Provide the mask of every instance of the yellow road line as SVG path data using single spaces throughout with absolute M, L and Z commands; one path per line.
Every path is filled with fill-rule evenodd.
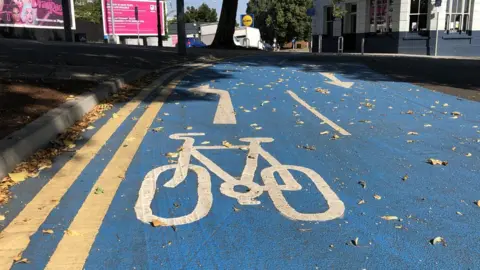
M 342 135 L 347 136 L 351 135 L 351 134 L 320 113 L 303 100 L 300 98 L 293 92 L 289 90 L 286 92 L 295 100 L 316 116 Z
M 109 119 L 109 121 L 99 129 L 85 145 L 77 151 L 73 157 L 64 165 L 24 208 L 17 216 L 0 234 L 0 270 L 9 269 L 13 263 L 13 259 L 27 248 L 30 242 L 30 236 L 37 232 L 42 223 L 44 222 L 50 213 L 58 204 L 64 195 L 101 148 L 130 114 L 140 103 L 145 98 L 162 83 L 159 79 L 151 85 L 145 88 L 129 102 L 117 112 L 118 117 Z
M 170 83 L 149 106 L 127 137 L 122 145 L 127 144 L 127 147 L 120 147 L 100 176 L 70 226 L 69 231 L 73 232 L 71 235 L 65 234 L 57 247 L 48 264 L 46 269 L 83 269 L 84 265 L 104 218 L 113 199 L 132 160 L 145 136 L 167 98 L 185 74 L 183 74 Z M 93 194 L 96 187 L 102 187 L 104 193 L 100 195 Z

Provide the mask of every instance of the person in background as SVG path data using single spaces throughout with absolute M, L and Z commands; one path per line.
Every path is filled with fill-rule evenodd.
M 292 40 L 292 48 L 294 51 L 296 42 L 296 37 L 295 36 Z

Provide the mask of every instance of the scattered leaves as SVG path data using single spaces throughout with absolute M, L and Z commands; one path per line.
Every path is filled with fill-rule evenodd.
M 480 207 L 480 200 L 478 200 L 474 203 L 479 207 Z
M 432 127 L 432 125 L 430 124 L 424 124 L 424 127 Z
M 210 143 L 210 141 L 204 141 L 200 144 L 203 145 L 211 144 Z
M 440 243 L 444 246 L 446 246 L 446 242 L 444 238 L 439 236 L 437 237 L 436 237 L 430 240 L 431 245 L 435 245 Z
M 326 95 L 330 94 L 330 91 L 326 89 L 319 88 L 318 87 L 315 91 L 320 93 Z
M 192 130 L 194 128 L 192 126 L 188 126 L 187 125 L 186 130 Z
M 327 135 L 331 132 L 327 131 L 322 131 L 324 132 L 320 132 L 320 135 Z
M 388 216 L 382 216 L 381 218 L 388 221 L 394 220 L 398 220 L 400 219 L 396 216 L 392 216 L 386 215 Z
M 20 171 L 22 172 L 14 173 L 9 173 L 9 176 L 13 182 L 18 183 L 23 181 L 27 179 L 28 175 L 28 172 L 24 171 Z
M 451 115 L 456 116 L 462 116 L 462 114 L 460 112 L 456 111 L 455 111 L 451 113 Z
M 411 131 L 406 134 L 410 135 L 416 135 L 420 134 L 417 132 Z
M 104 192 L 103 188 L 99 187 L 96 187 L 94 191 L 94 194 L 98 195 L 99 194 L 103 194 Z
M 91 130 L 95 129 L 95 127 L 91 125 L 90 125 L 85 129 L 89 130 Z
M 265 102 L 264 100 L 261 104 L 261 106 L 265 106 L 263 105 L 267 104 L 271 102 L 267 100 Z
M 415 113 L 411 110 L 409 110 L 408 109 L 407 114 L 410 114 L 411 115 Z
M 178 152 L 170 152 L 166 154 L 166 157 L 171 158 L 178 158 L 179 154 Z
M 152 226 L 154 227 L 167 226 L 167 224 L 163 222 L 158 219 L 154 219 L 151 223 Z
M 155 132 L 159 132 L 163 131 L 164 127 L 155 127 L 157 128 L 153 128 L 152 131 Z
M 403 182 L 404 181 L 408 180 L 409 177 L 406 173 L 402 178 Z
M 296 122 L 297 125 L 303 125 L 304 123 L 304 121 L 298 120 Z
M 367 186 L 366 181 L 361 180 L 361 181 L 358 182 L 358 185 L 359 183 L 362 187 L 363 188 L 365 189 Z
M 330 138 L 333 140 L 341 139 L 340 138 L 340 136 L 336 134 L 335 134 Z
M 63 144 L 69 149 L 75 148 L 77 146 L 72 142 L 74 141 L 68 140 L 63 140 Z
M 407 143 L 415 143 L 417 141 L 415 140 L 407 140 Z
M 454 151 L 456 150 L 456 147 L 452 147 L 451 150 Z
M 436 159 L 431 158 L 429 159 L 428 159 L 427 163 L 431 164 L 432 165 L 440 165 L 447 166 L 448 164 L 448 162 L 447 161 L 443 161 Z
M 113 117 L 114 119 L 119 117 L 117 113 L 113 113 L 112 115 L 112 119 Z
M 381 200 L 382 198 L 380 195 L 376 194 L 373 196 L 376 200 Z
M 373 123 L 369 120 L 360 120 L 357 122 L 364 123 Z
M 45 229 L 41 231 L 43 232 L 41 233 L 46 234 L 52 234 L 55 232 L 51 229 Z
M 25 264 L 31 263 L 29 259 L 27 258 L 18 258 L 18 256 L 14 258 L 14 264 L 22 263 Z
M 238 212 L 242 210 L 234 206 L 233 207 L 234 212 Z
M 472 155 L 471 153 L 468 153 L 464 156 L 469 157 L 473 156 Z
M 358 246 L 359 244 L 359 239 L 357 236 L 355 239 L 351 240 L 351 242 L 354 246 Z
M 356 204 L 361 205 L 366 203 L 366 201 L 362 199 Z
M 73 230 L 70 230 L 68 229 L 64 231 L 66 235 L 71 236 L 78 236 L 82 235 L 78 232 Z
M 223 146 L 227 148 L 231 148 L 233 145 L 227 141 L 225 139 L 222 143 Z

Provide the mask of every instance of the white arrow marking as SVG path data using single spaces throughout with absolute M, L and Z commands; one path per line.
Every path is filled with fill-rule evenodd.
M 213 124 L 235 124 L 237 123 L 235 114 L 233 106 L 229 92 L 225 90 L 216 89 L 210 88 L 209 85 L 203 85 L 195 89 L 194 87 L 188 91 L 197 92 L 215 94 L 219 95 L 219 101 L 214 119 Z
M 323 77 L 324 76 L 331 80 L 325 82 L 327 83 L 341 87 L 346 88 L 351 88 L 354 84 L 354 82 L 343 82 L 336 77 L 333 73 L 324 72 L 323 74 L 322 72 L 320 73 Z

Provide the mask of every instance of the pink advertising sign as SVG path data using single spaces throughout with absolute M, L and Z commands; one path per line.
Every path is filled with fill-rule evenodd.
M 63 17 L 62 0 L 0 0 L 0 26 L 34 28 L 63 29 Z M 68 0 L 71 10 L 71 14 L 75 14 L 74 9 L 73 0 Z M 75 20 L 73 15 L 72 18 L 72 29 L 75 29 Z
M 138 31 L 141 36 L 157 36 L 157 10 L 156 0 L 102 0 L 103 23 L 104 35 L 111 35 L 113 34 L 118 35 L 137 36 L 137 22 L 135 19 L 135 7 L 138 7 L 138 14 L 139 20 L 138 25 L 139 31 Z M 164 2 L 160 0 L 160 17 L 162 28 L 162 35 L 165 35 L 164 22 Z M 111 9 L 110 3 L 113 3 L 114 25 L 112 30 Z

